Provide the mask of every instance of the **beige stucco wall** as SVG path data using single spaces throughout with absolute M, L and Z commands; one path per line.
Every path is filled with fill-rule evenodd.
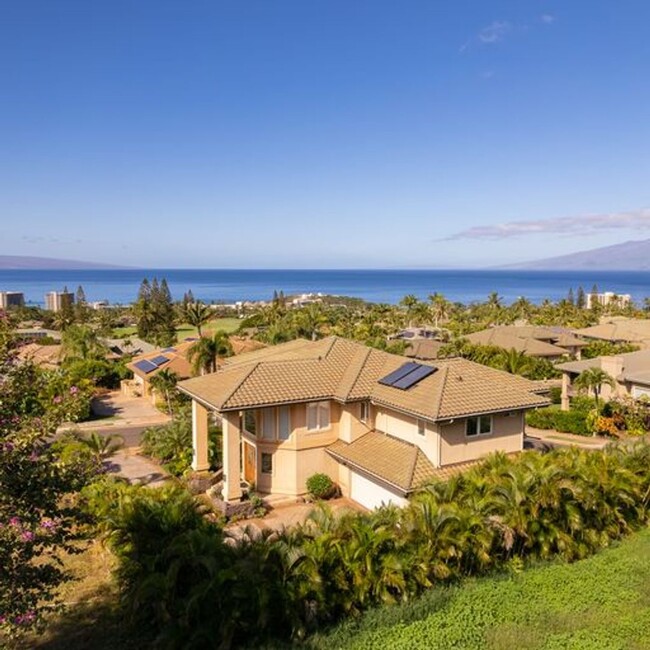
M 367 421 L 365 423 L 360 420 L 360 403 L 353 403 L 351 404 L 337 405 L 340 413 L 339 420 L 339 429 L 338 434 L 340 439 L 350 443 L 372 430 L 374 418 L 374 407 L 369 404 L 369 412 Z
M 515 412 L 510 416 L 503 414 L 493 414 L 493 421 L 492 434 L 466 437 L 466 419 L 456 419 L 451 424 L 439 426 L 441 438 L 440 447 L 440 466 L 448 465 L 478 459 L 494 451 L 503 451 L 507 453 L 517 452 L 523 450 L 524 416 L 523 412 Z
M 262 492 L 293 495 L 301 495 L 306 493 L 306 481 L 313 473 L 322 472 L 327 474 L 335 481 L 339 481 L 338 464 L 326 453 L 325 448 L 337 440 L 340 431 L 341 407 L 338 403 L 330 402 L 330 428 L 318 431 L 308 431 L 306 427 L 306 404 L 290 405 L 290 421 L 291 435 L 287 441 L 274 441 L 261 439 L 261 434 L 254 440 L 257 452 L 257 487 Z M 261 453 L 270 453 L 273 457 L 271 474 L 262 473 Z M 256 412 L 257 430 L 261 433 L 261 411 Z M 352 423 L 349 427 L 357 426 Z
M 383 408 L 377 407 L 375 413 L 375 426 L 377 430 L 383 432 L 410 443 L 418 446 L 435 466 L 439 465 L 438 452 L 438 436 L 435 425 L 425 422 L 425 436 L 418 434 L 417 418 Z

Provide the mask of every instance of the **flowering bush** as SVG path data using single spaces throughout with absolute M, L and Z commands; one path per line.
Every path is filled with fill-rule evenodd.
M 55 599 L 56 587 L 67 578 L 61 562 L 62 553 L 75 551 L 77 511 L 70 496 L 94 475 L 86 466 L 81 468 L 77 457 L 62 458 L 59 449 L 50 443 L 55 430 L 63 421 L 79 419 L 86 411 L 89 393 L 87 386 L 67 386 L 65 376 L 43 372 L 29 364 L 17 365 L 8 339 L 0 334 L 0 646 L 4 639 L 15 637 L 23 631 L 42 626 L 44 613 L 56 607 Z

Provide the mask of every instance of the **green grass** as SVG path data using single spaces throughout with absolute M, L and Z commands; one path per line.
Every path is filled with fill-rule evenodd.
M 588 559 L 572 564 L 554 564 L 535 567 L 513 575 L 469 580 L 458 586 L 434 589 L 412 603 L 370 611 L 356 621 L 343 623 L 328 633 L 312 637 L 308 647 L 331 650 L 341 648 L 363 650 L 378 648 L 396 650 L 436 649 L 499 650 L 522 648 L 529 650 L 637 650 L 650 647 L 650 530 L 644 530 L 619 544 Z
M 204 336 L 213 333 L 218 330 L 223 330 L 228 334 L 235 332 L 241 324 L 241 320 L 237 318 L 219 318 L 208 322 L 202 329 Z M 178 340 L 183 340 L 184 338 L 197 336 L 197 329 L 188 324 L 183 324 L 176 328 Z
M 133 326 L 127 327 L 119 327 L 113 329 L 113 338 L 126 338 L 138 335 L 137 334 L 137 327 Z

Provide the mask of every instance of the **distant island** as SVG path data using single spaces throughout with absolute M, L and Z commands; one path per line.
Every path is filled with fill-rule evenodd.
M 39 257 L 0 255 L 0 270 L 81 270 L 104 269 L 124 269 L 130 267 L 75 260 L 71 260 Z
M 618 244 L 530 262 L 499 266 L 500 269 L 543 270 L 593 270 L 616 271 L 637 271 L 650 270 L 650 239 L 631 241 Z

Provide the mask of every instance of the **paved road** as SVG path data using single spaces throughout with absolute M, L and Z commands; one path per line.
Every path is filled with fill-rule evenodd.
M 114 434 L 121 436 L 124 440 L 124 448 L 133 448 L 141 446 L 141 438 L 142 432 L 149 426 L 118 426 L 120 425 L 107 428 L 92 429 L 103 436 L 106 436 Z

